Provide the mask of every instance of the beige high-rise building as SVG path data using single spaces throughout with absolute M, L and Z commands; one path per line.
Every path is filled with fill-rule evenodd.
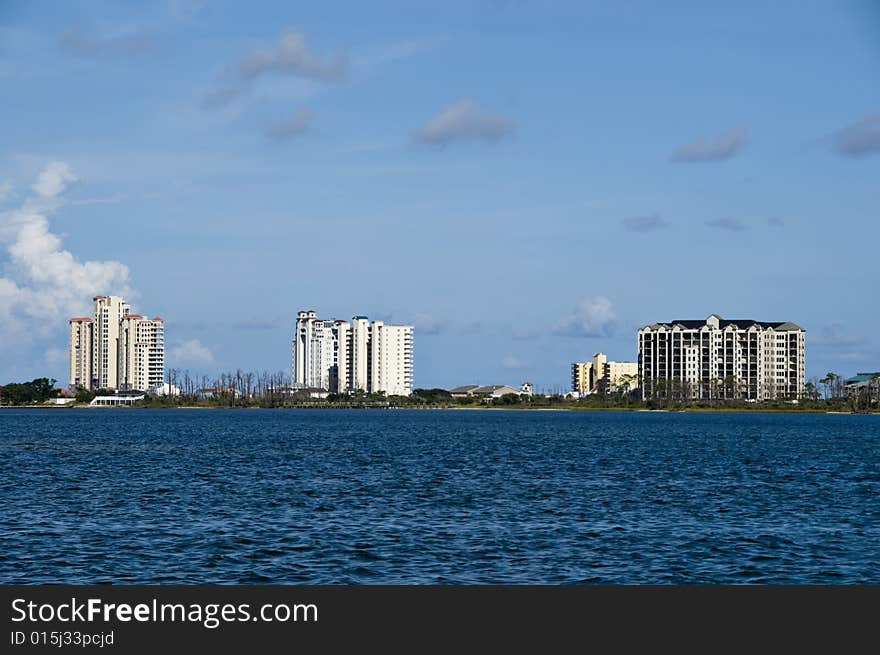
M 93 318 L 70 318 L 70 345 L 69 354 L 70 370 L 69 383 L 72 388 L 135 390 L 148 391 L 164 382 L 164 322 L 158 317 L 151 319 L 130 312 L 130 306 L 119 296 L 94 296 L 93 301 Z
M 371 393 L 383 392 L 387 395 L 410 395 L 412 391 L 412 326 L 388 325 L 381 321 L 370 322 L 366 316 L 355 316 L 350 324 L 344 321 L 319 319 L 313 309 L 298 312 L 292 350 L 291 376 L 294 389 L 319 388 L 335 393 L 347 393 L 361 391 Z
M 572 391 L 580 395 L 587 395 L 597 393 L 603 393 L 624 388 L 631 390 L 637 387 L 638 366 L 636 362 L 622 362 L 608 361 L 605 353 L 596 353 L 591 361 L 585 362 L 576 362 L 572 364 Z
M 126 314 L 121 318 L 119 344 L 118 389 L 127 390 L 149 390 L 164 383 L 164 321 L 158 317 L 150 319 L 138 314 Z
M 78 317 L 69 319 L 70 337 L 69 360 L 69 387 L 74 389 L 78 387 L 89 388 L 93 385 L 92 376 L 93 319 L 88 317 Z
M 781 399 L 797 400 L 803 393 L 805 362 L 805 330 L 792 322 L 768 322 L 749 320 L 726 320 L 714 314 L 703 320 L 675 320 L 668 323 L 654 323 L 638 330 L 639 360 L 639 375 L 643 398 L 666 397 L 686 399 L 708 399 L 721 398 L 750 400 Z
M 612 361 L 605 363 L 602 381 L 603 388 L 613 391 L 623 388 L 630 390 L 636 389 L 638 385 L 638 362 L 620 362 Z
M 118 388 L 118 345 L 120 322 L 123 316 L 129 312 L 130 306 L 119 296 L 94 296 L 94 328 L 92 352 L 92 372 L 93 388 Z

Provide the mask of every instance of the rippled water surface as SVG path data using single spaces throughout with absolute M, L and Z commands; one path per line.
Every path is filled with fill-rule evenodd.
M 517 411 L 0 409 L 0 583 L 139 583 L 880 583 L 880 416 Z

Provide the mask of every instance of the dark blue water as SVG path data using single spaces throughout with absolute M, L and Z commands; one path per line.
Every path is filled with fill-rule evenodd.
M 0 583 L 880 583 L 880 416 L 503 411 L 305 410 L 0 410 Z

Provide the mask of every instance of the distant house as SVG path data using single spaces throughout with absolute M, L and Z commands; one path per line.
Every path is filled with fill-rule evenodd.
M 294 390 L 292 394 L 291 394 L 294 399 L 326 399 L 331 393 L 327 390 L 322 388 L 312 387 L 306 387 Z
M 479 385 L 465 385 L 454 388 L 450 390 L 450 394 L 452 397 L 459 398 L 472 396 L 474 390 L 479 388 Z
M 169 383 L 162 383 L 150 387 L 149 392 L 151 395 L 160 396 L 181 396 L 181 390 L 177 387 Z
M 485 386 L 475 385 L 465 385 L 449 390 L 452 397 L 460 398 L 477 396 L 486 399 L 493 399 L 500 398 L 505 395 L 512 394 L 520 395 L 527 392 L 522 389 L 518 389 L 505 385 L 489 385 Z
M 505 395 L 512 394 L 520 395 L 521 391 L 506 385 L 490 385 L 488 386 L 482 386 L 473 390 L 472 395 L 495 399 L 500 398 Z

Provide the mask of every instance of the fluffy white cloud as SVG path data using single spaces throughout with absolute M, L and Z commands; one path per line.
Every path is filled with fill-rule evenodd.
M 35 195 L 26 199 L 19 209 L 0 213 L 0 246 L 6 253 L 4 273 L 0 280 L 0 348 L 11 347 L 64 332 L 69 317 L 87 312 L 92 298 L 96 294 L 130 294 L 128 267 L 117 261 L 79 261 L 73 254 L 62 247 L 62 238 L 51 232 L 48 216 L 62 204 L 59 197 L 69 183 L 77 179 L 65 162 L 52 162 L 39 175 L 32 187 Z
M 446 106 L 414 135 L 416 140 L 426 144 L 443 145 L 456 141 L 481 141 L 496 142 L 513 133 L 516 126 L 512 120 L 502 115 L 485 112 L 472 100 L 464 99 Z
M 581 301 L 572 313 L 566 316 L 558 322 L 554 329 L 555 334 L 570 336 L 597 337 L 607 337 L 613 334 L 616 323 L 616 317 L 610 300 L 602 295 Z
M 57 196 L 65 190 L 68 183 L 77 181 L 76 176 L 72 172 L 66 163 L 56 161 L 49 164 L 39 175 L 32 188 L 37 195 L 44 198 L 53 198 Z
M 174 347 L 171 352 L 171 359 L 173 364 L 178 365 L 190 364 L 199 365 L 209 364 L 214 361 L 213 353 L 197 339 L 191 339 L 180 344 Z

